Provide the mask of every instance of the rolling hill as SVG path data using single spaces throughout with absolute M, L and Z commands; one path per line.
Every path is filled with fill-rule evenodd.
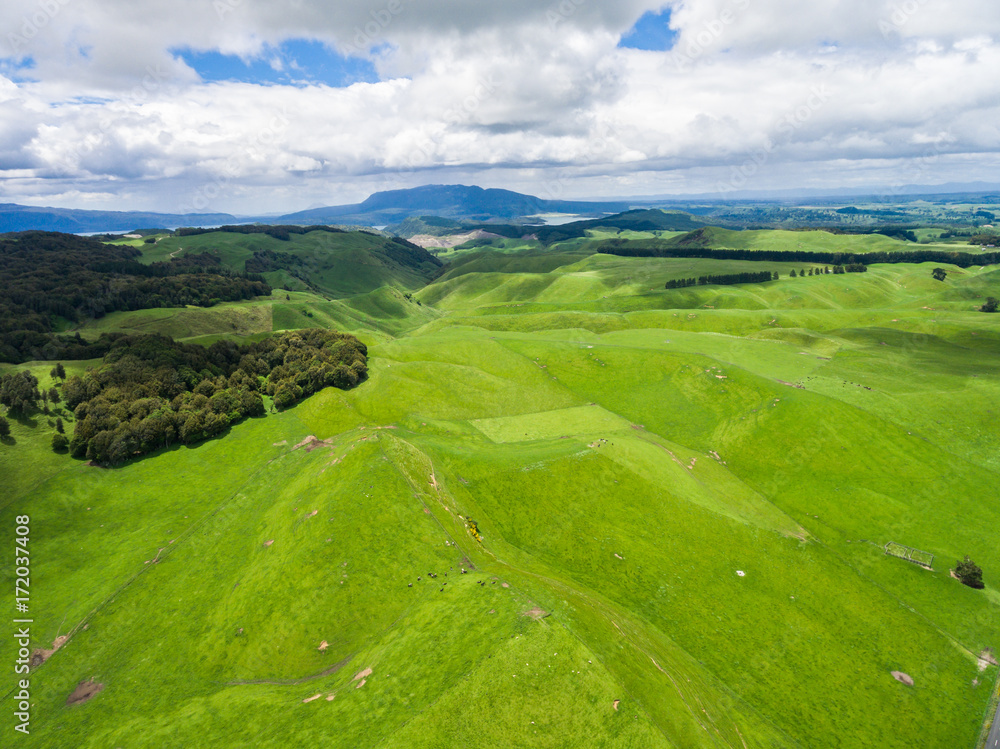
M 369 264 L 344 261 L 337 300 L 306 289 L 205 309 L 117 312 L 79 328 L 87 337 L 128 323 L 199 342 L 260 337 L 282 329 L 322 326 L 353 332 L 367 345 L 369 380 L 351 390 L 326 389 L 288 409 L 243 421 L 219 439 L 172 447 L 114 469 L 97 468 L 49 450 L 56 412 L 72 427 L 67 408 L 11 422 L 12 434 L 0 447 L 0 526 L 30 515 L 32 647 L 47 650 L 31 673 L 34 724 L 23 746 L 132 746 L 557 747 L 974 747 L 1000 674 L 988 651 L 1000 648 L 1000 552 L 995 542 L 1000 442 L 993 405 L 1000 395 L 1000 317 L 976 309 L 1000 284 L 997 266 L 946 267 L 947 278 L 935 280 L 932 263 L 875 264 L 864 274 L 787 277 L 799 262 L 596 255 L 583 239 L 556 246 L 478 250 L 411 294 L 387 287 L 348 296 L 347 287 L 367 288 Z M 147 263 L 177 250 L 213 249 L 235 269 L 263 248 L 320 262 L 336 233 L 283 240 L 263 235 L 183 236 L 144 246 Z M 666 280 L 763 268 L 781 273 L 777 282 L 664 290 Z M 963 587 L 949 571 L 967 553 L 984 569 L 985 590 Z M 884 553 L 890 541 L 933 554 L 929 569 Z M 51 361 L 25 365 L 49 389 Z M 787 232 L 756 238 L 758 246 L 788 246 Z M 14 662 L 17 645 L 0 639 L 0 658 Z M 7 564 L 0 579 L 13 590 L 14 570 Z M 70 375 L 94 363 L 65 362 Z
M 135 242 L 143 250 L 145 263 L 170 258 L 182 258 L 203 253 L 218 257 L 222 265 L 236 271 L 250 270 L 261 273 L 274 287 L 290 290 L 309 290 L 337 298 L 365 293 L 389 285 L 408 290 L 415 290 L 423 286 L 440 271 L 442 262 L 423 249 L 402 239 L 361 231 L 345 231 L 323 228 L 300 234 L 290 234 L 286 240 L 262 232 L 216 231 L 160 237 L 154 244 Z

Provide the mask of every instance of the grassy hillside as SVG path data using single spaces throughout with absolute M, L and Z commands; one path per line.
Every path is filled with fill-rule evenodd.
M 31 514 L 33 648 L 71 638 L 32 674 L 33 724 L 24 746 L 288 746 L 957 747 L 974 745 L 999 668 L 977 658 L 985 648 L 1000 649 L 1000 553 L 991 530 L 1000 520 L 1000 438 L 994 405 L 1000 398 L 1000 318 L 974 309 L 1000 288 L 1000 270 L 950 267 L 943 283 L 931 277 L 932 264 L 871 266 L 869 273 L 788 278 L 792 264 L 589 255 L 576 248 L 469 256 L 410 298 L 389 287 L 331 301 L 307 292 L 167 316 L 117 312 L 84 331 L 156 328 L 207 340 L 319 325 L 354 331 L 369 345 L 370 380 L 352 391 L 325 390 L 291 409 L 239 424 L 221 439 L 170 449 L 117 469 L 98 469 L 45 450 L 52 428 L 41 418 L 14 424 L 14 441 L 0 446 L 5 488 L 0 524 L 10 529 L 17 514 Z M 779 270 L 776 283 L 663 290 L 667 279 L 761 268 Z M 985 591 L 963 587 L 948 572 L 967 553 L 984 569 Z M 884 554 L 891 540 L 935 554 L 932 571 Z M 66 705 L 73 688 L 92 677 L 105 687 L 87 703 Z M 776 244 L 811 233 L 783 232 L 759 242 Z M 16 647 L 7 637 L 0 658 L 14 660 Z M 893 679 L 893 670 L 912 676 L 912 687 Z
M 289 240 L 281 240 L 265 234 L 243 234 L 224 232 L 212 232 L 189 236 L 170 236 L 152 244 L 137 245 L 144 251 L 143 261 L 149 263 L 170 258 L 205 252 L 218 256 L 225 266 L 241 272 L 256 252 L 269 251 L 288 254 L 300 260 L 301 264 L 264 273 L 265 278 L 275 287 L 303 291 L 310 290 L 336 298 L 340 298 L 366 292 L 389 285 L 410 291 L 422 287 L 438 272 L 440 263 L 422 251 L 418 253 L 401 246 L 386 237 L 361 231 L 341 232 L 312 231 L 305 234 L 293 234 Z

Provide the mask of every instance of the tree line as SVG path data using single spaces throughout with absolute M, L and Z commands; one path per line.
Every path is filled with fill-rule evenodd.
M 834 265 L 869 265 L 879 263 L 918 263 L 929 262 L 946 263 L 962 267 L 994 265 L 1000 263 L 1000 252 L 971 253 L 925 250 L 907 250 L 892 252 L 853 253 L 799 250 L 789 251 L 667 246 L 661 240 L 633 240 L 611 239 L 599 243 L 596 248 L 598 253 L 627 257 L 698 258 L 757 261 L 820 263 Z
M 367 378 L 367 349 L 356 337 L 319 328 L 274 335 L 259 342 L 241 345 L 231 341 L 219 341 L 208 347 L 181 343 L 160 335 L 119 336 L 115 339 L 99 367 L 66 379 L 62 387 L 62 397 L 75 416 L 75 427 L 68 446 L 71 453 L 103 465 L 118 465 L 132 458 L 175 443 L 189 444 L 219 434 L 236 421 L 265 413 L 264 395 L 269 396 L 277 408 L 285 408 L 328 386 L 349 389 Z
M 326 225 L 313 225 L 309 226 L 248 224 L 246 225 L 228 225 L 212 228 L 190 227 L 181 227 L 174 232 L 174 236 L 192 236 L 216 232 L 247 234 L 265 234 L 284 241 L 290 240 L 292 234 L 304 234 L 315 231 L 323 231 L 331 233 L 344 233 L 343 229 Z
M 780 275 L 776 272 L 762 271 L 764 272 L 747 272 L 732 274 L 706 275 L 697 278 L 673 279 L 666 282 L 666 289 L 682 288 L 697 285 L 731 285 L 749 283 L 761 283 L 778 279 Z
M 189 305 L 210 306 L 221 301 L 235 301 L 271 294 L 271 288 L 261 275 L 234 272 L 219 265 L 218 259 L 206 254 L 188 256 L 146 266 L 136 261 L 142 253 L 134 247 L 111 245 L 75 235 L 34 231 L 0 236 L 0 361 L 19 363 L 33 359 L 67 359 L 99 357 L 107 350 L 102 345 L 95 348 L 78 337 L 56 336 L 54 323 L 58 318 L 74 323 L 86 318 L 99 318 L 110 312 Z

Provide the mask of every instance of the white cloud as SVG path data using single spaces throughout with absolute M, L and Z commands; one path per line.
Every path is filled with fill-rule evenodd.
M 892 182 L 911 170 L 909 161 L 934 156 L 918 173 L 922 181 L 990 179 L 998 144 L 1000 6 L 980 0 L 954 2 L 822 0 L 806 5 L 788 0 L 699 0 L 695 2 L 576 0 L 475 4 L 453 0 L 394 0 L 338 3 L 336 12 L 320 2 L 247 0 L 156 2 L 42 0 L 36 5 L 0 8 L 8 57 L 34 60 L 33 81 L 21 80 L 9 64 L 0 78 L 0 172 L 4 199 L 38 203 L 60 199 L 125 208 L 207 208 L 237 211 L 293 210 L 312 203 L 358 200 L 373 189 L 452 180 L 576 195 L 709 190 L 751 159 L 756 165 L 749 186 Z M 383 80 L 340 87 L 205 83 L 170 50 L 183 47 L 252 56 L 289 38 L 311 38 L 370 57 Z M 654 52 L 617 48 L 617 40 L 643 13 L 669 5 L 678 39 L 674 51 Z

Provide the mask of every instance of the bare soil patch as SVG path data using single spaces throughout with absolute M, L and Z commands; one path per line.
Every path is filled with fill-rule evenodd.
M 81 704 L 86 702 L 93 698 L 96 694 L 103 690 L 104 686 L 102 683 L 97 683 L 92 679 L 80 682 L 72 693 L 67 697 L 66 704 L 68 705 Z
M 333 440 L 320 440 L 313 438 L 315 439 L 306 446 L 307 452 L 311 452 L 322 447 L 333 447 Z
M 903 672 L 897 671 L 892 671 L 891 674 L 896 680 L 908 686 L 913 686 L 914 682 L 913 678 L 909 675 Z
M 308 703 L 317 699 L 322 696 L 322 693 L 318 693 L 301 701 L 304 703 Z
M 359 672 L 353 677 L 352 681 L 356 681 L 360 679 L 364 679 L 372 674 L 372 668 L 369 667 Z
M 1000 664 L 990 648 L 986 648 L 979 654 L 977 663 L 978 669 L 981 672 L 986 670 L 991 665 L 995 666 Z
M 68 635 L 62 635 L 57 637 L 54 641 L 51 649 L 47 649 L 39 648 L 34 650 L 29 661 L 29 668 L 33 669 L 41 665 L 57 651 L 68 639 Z
M 616 699 L 613 703 L 613 707 L 615 711 L 618 711 L 620 702 L 620 700 Z
M 530 609 L 522 613 L 522 615 L 530 618 L 536 621 L 549 616 L 549 612 L 544 611 L 544 610 L 537 606 L 535 606 Z

